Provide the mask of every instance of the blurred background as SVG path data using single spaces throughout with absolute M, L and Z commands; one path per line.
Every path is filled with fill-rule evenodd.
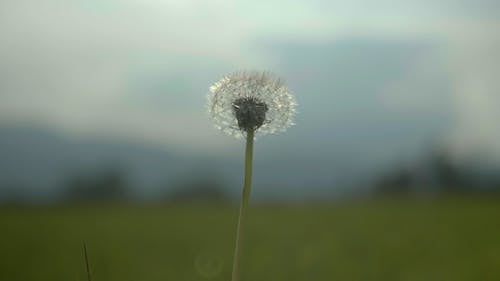
M 232 71 L 249 69 L 268 70 L 282 77 L 299 102 L 295 125 L 282 135 L 259 137 L 254 151 L 253 232 L 248 239 L 263 244 L 249 250 L 247 280 L 332 280 L 333 276 L 347 280 L 500 280 L 500 228 L 494 224 L 500 217 L 500 82 L 500 2 L 495 0 L 311 1 L 145 0 L 58 1 L 0 1 L 0 228 L 4 229 L 0 250 L 12 258 L 0 260 L 0 280 L 86 280 L 81 261 L 81 241 L 87 240 L 94 253 L 97 280 L 206 280 L 228 280 L 233 233 L 243 173 L 243 142 L 222 134 L 212 126 L 205 108 L 209 85 Z M 59 259 L 65 266 L 49 263 Z M 179 266 L 164 266 L 169 260 Z

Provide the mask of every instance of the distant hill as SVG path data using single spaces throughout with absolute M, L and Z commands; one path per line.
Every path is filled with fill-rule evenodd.
M 84 182 L 106 182 L 106 179 L 87 179 L 92 176 L 101 177 L 107 173 L 124 178 L 115 179 L 127 186 L 127 195 L 139 198 L 163 198 L 171 194 L 189 194 L 193 190 L 183 191 L 194 186 L 212 186 L 215 181 L 226 195 L 237 199 L 240 193 L 243 169 L 243 150 L 216 157 L 183 151 L 177 151 L 173 148 L 145 144 L 116 139 L 87 139 L 66 135 L 50 129 L 24 126 L 0 126 L 0 201 L 11 199 L 49 200 L 60 198 L 66 194 L 69 186 Z M 254 164 L 254 186 L 251 197 L 270 199 L 291 199 L 298 200 L 343 195 L 354 195 L 369 192 L 373 183 L 394 182 L 394 172 L 409 167 L 391 164 L 389 156 L 384 161 L 372 155 L 363 157 L 347 144 L 343 148 L 315 145 L 290 135 L 285 137 L 275 136 L 256 141 Z M 488 166 L 480 161 L 460 164 L 460 178 L 472 187 L 499 182 L 497 166 Z M 401 163 L 413 163 L 411 177 L 417 185 L 444 182 L 436 177 L 437 168 L 436 161 L 428 161 L 428 156 L 424 150 L 416 160 L 412 157 Z M 392 163 L 398 163 L 394 157 Z
M 84 140 L 73 137 L 69 137 L 50 130 L 31 127 L 0 127 L 0 198 L 10 196 L 24 197 L 34 199 L 59 197 L 64 190 L 65 184 L 73 177 L 97 173 L 107 170 L 118 170 L 124 173 L 133 193 L 144 197 L 153 196 L 165 191 L 157 189 L 168 187 L 169 182 L 188 175 L 190 171 L 198 169 L 206 163 L 208 159 L 194 157 L 190 155 L 176 155 L 162 148 L 122 141 L 104 140 Z
M 221 156 L 216 158 L 191 153 L 177 152 L 173 149 L 121 140 L 101 139 L 84 139 L 73 136 L 68 136 L 56 131 L 45 128 L 22 126 L 0 126 L 0 200 L 10 198 L 31 199 L 35 200 L 60 198 L 66 191 L 68 183 L 76 177 L 102 173 L 108 171 L 119 171 L 124 175 L 131 194 L 140 198 L 154 198 L 164 196 L 170 192 L 178 193 L 180 186 L 194 182 L 217 180 L 229 195 L 235 197 L 239 196 L 243 169 L 243 151 L 238 151 L 228 156 Z M 252 196 L 263 198 L 300 198 L 315 197 L 336 192 L 331 186 L 334 179 L 330 171 L 334 167 L 318 158 L 314 161 L 307 161 L 307 151 L 289 153 L 294 147 L 281 145 L 278 138 L 274 137 L 265 142 L 257 141 L 254 174 L 254 184 L 259 188 L 254 188 Z M 311 158 L 316 159 L 315 154 L 309 154 Z M 344 173 L 349 178 L 349 173 Z

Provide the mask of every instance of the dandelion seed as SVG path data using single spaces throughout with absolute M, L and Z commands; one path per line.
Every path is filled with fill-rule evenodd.
M 282 132 L 292 125 L 296 104 L 294 99 L 287 88 L 281 80 L 266 72 L 248 71 L 250 72 L 237 72 L 229 75 L 223 78 L 210 87 L 210 93 L 208 96 L 208 106 L 210 115 L 214 122 L 216 127 L 226 133 L 240 138 L 245 137 L 248 130 L 252 130 L 258 135 L 272 134 Z

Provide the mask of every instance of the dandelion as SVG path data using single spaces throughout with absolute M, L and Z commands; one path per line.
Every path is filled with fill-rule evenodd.
M 294 98 L 281 80 L 266 72 L 257 72 L 240 72 L 234 73 L 223 78 L 210 87 L 209 104 L 209 112 L 217 128 L 228 134 L 240 138 L 245 136 L 249 131 L 253 131 L 259 135 L 278 133 L 284 131 L 293 124 L 292 120 L 295 113 L 295 103 Z
M 242 235 L 247 206 L 250 198 L 252 174 L 253 146 L 255 135 L 273 134 L 284 131 L 293 124 L 296 102 L 282 81 L 269 73 L 252 71 L 253 72 L 238 72 L 228 75 L 210 87 L 210 93 L 208 97 L 208 106 L 210 115 L 217 128 L 230 135 L 240 138 L 246 138 L 244 181 L 242 196 L 238 220 L 232 275 L 232 281 L 237 281 L 239 277 L 239 265 L 241 258 Z

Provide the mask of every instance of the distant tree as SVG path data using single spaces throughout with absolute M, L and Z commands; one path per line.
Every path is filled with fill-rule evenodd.
M 200 178 L 202 179 L 191 180 L 187 180 L 180 183 L 176 184 L 172 191 L 168 195 L 168 200 L 174 202 L 186 202 L 199 201 L 222 202 L 227 200 L 227 197 L 222 185 L 216 180 L 209 178 Z
M 374 191 L 378 194 L 401 194 L 434 192 L 449 193 L 489 193 L 500 192 L 500 168 L 486 164 L 481 159 L 473 161 L 469 160 L 465 160 L 457 161 L 449 151 L 442 147 L 438 147 L 429 151 L 424 161 L 417 162 L 413 167 L 397 166 L 387 172 L 382 174 L 376 179 Z
M 123 199 L 126 195 L 127 190 L 126 181 L 123 173 L 116 169 L 108 169 L 93 173 L 79 174 L 69 179 L 67 183 L 67 194 L 69 199 L 86 201 L 101 200 L 112 200 Z
M 449 191 L 461 189 L 462 190 L 467 185 L 464 173 L 459 167 L 452 159 L 451 155 L 444 150 L 434 150 L 431 160 L 431 168 L 434 173 L 435 179 L 437 183 L 443 191 Z
M 384 174 L 380 176 L 375 185 L 375 193 L 383 195 L 407 195 L 413 192 L 415 187 L 415 181 L 416 181 L 414 173 L 410 169 L 401 167 L 394 170 Z
M 23 188 L 23 186 L 18 184 L 10 183 L 2 183 L 0 186 L 0 204 L 13 204 L 13 205 L 22 203 L 23 201 L 27 201 L 26 194 L 23 194 L 23 191 L 28 190 L 25 188 Z

